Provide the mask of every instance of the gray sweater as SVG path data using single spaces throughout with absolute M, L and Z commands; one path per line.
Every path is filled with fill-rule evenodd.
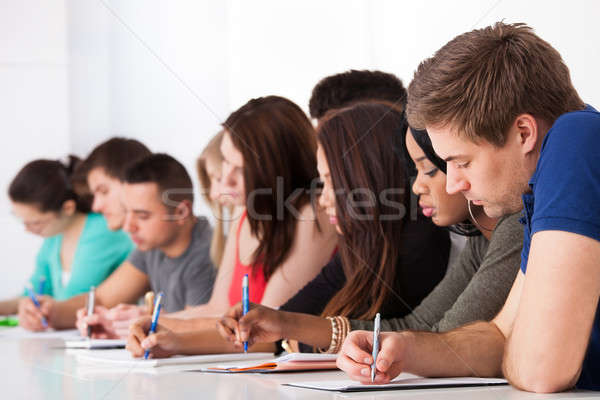
M 520 266 L 520 257 L 523 239 L 523 227 L 519 222 L 520 212 L 500 219 L 489 241 L 482 235 L 468 238 L 466 246 L 455 263 L 450 265 L 443 279 L 413 312 L 401 318 L 381 320 L 381 331 L 419 330 L 423 331 L 444 332 L 477 320 L 490 320 L 499 312 L 507 297 Z M 373 321 L 350 320 L 351 330 L 373 330 Z

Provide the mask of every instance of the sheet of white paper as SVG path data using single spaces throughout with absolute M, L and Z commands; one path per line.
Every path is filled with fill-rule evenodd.
M 495 378 L 482 378 L 461 377 L 457 378 L 409 378 L 397 379 L 385 385 L 363 385 L 358 382 L 350 380 L 321 381 L 317 382 L 296 382 L 284 384 L 290 386 L 321 390 L 346 392 L 357 391 L 384 390 L 395 389 L 395 390 L 412 389 L 454 387 L 479 386 L 498 385 L 507 384 L 507 380 Z
M 126 345 L 126 340 L 116 339 L 97 339 L 79 338 L 72 340 L 65 340 L 65 347 L 72 349 L 112 349 L 119 348 L 124 349 Z
M 252 360 L 269 358 L 274 355 L 271 353 L 242 353 L 220 354 L 201 355 L 189 356 L 175 356 L 167 358 L 145 360 L 142 358 L 133 358 L 127 350 L 121 349 L 107 350 L 100 352 L 89 351 L 78 353 L 76 356 L 77 361 L 83 363 L 92 363 L 98 365 L 104 364 L 108 366 L 115 365 L 123 365 L 139 367 L 157 367 L 165 365 L 192 364 L 197 364 L 217 362 L 223 362 L 239 360 Z
M 28 339 L 35 338 L 48 339 L 52 339 L 56 338 L 61 339 L 72 339 L 80 337 L 79 331 L 75 330 L 59 330 L 49 329 L 45 331 L 39 332 L 35 332 L 29 331 L 21 327 L 11 327 L 13 328 L 0 329 L 0 338 L 13 338 L 20 339 L 18 338 Z
M 273 362 L 288 362 L 292 361 L 297 362 L 304 362 L 335 361 L 337 358 L 337 354 L 332 354 L 310 353 L 289 353 L 289 354 L 276 358 Z

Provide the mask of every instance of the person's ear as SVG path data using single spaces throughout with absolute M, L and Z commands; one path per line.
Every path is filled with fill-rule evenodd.
M 75 200 L 71 199 L 69 199 L 64 202 L 61 208 L 61 213 L 66 216 L 70 216 L 74 215 L 77 210 L 77 206 Z
M 192 212 L 192 206 L 189 200 L 182 200 L 176 207 L 174 213 L 176 222 L 181 225 L 185 222 L 188 217 L 191 216 Z
M 523 154 L 527 155 L 534 151 L 537 146 L 540 133 L 540 128 L 536 119 L 531 114 L 520 114 L 515 120 L 513 127 L 516 134 L 517 140 Z

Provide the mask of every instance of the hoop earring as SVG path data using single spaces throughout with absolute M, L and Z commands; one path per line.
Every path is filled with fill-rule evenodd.
M 484 230 L 490 232 L 494 231 L 493 230 L 486 227 L 485 227 L 478 222 L 473 213 L 471 207 L 471 202 L 472 201 L 468 200 L 468 208 L 469 214 L 471 218 L 474 223 L 480 230 Z

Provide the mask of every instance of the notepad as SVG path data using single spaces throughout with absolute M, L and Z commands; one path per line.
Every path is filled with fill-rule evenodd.
M 266 359 L 274 355 L 271 353 L 241 353 L 219 354 L 200 355 L 188 356 L 175 356 L 167 358 L 147 359 L 132 357 L 128 350 L 121 349 L 107 350 L 101 352 L 95 351 L 88 351 L 76 354 L 76 361 L 83 363 L 89 363 L 97 365 L 116 366 L 126 366 L 133 367 L 150 368 L 168 365 L 173 365 L 194 364 L 220 362 L 228 362 L 240 360 L 249 360 Z
M 461 387 L 503 385 L 509 384 L 505 379 L 491 378 L 457 377 L 459 378 L 409 378 L 397 379 L 387 384 L 380 384 L 364 385 L 352 380 L 343 380 L 287 383 L 283 385 L 304 388 L 330 391 L 349 392 L 355 392 L 379 390 L 397 390 L 420 389 Z
M 80 339 L 69 340 L 65 340 L 65 347 L 71 349 L 124 349 L 126 345 L 126 340 L 116 339 L 100 339 L 78 338 Z
M 337 355 L 333 354 L 290 353 L 284 356 L 262 363 L 252 363 L 221 365 L 203 368 L 199 371 L 206 372 L 236 373 L 253 372 L 269 372 L 292 371 L 325 370 L 337 369 L 336 364 Z

